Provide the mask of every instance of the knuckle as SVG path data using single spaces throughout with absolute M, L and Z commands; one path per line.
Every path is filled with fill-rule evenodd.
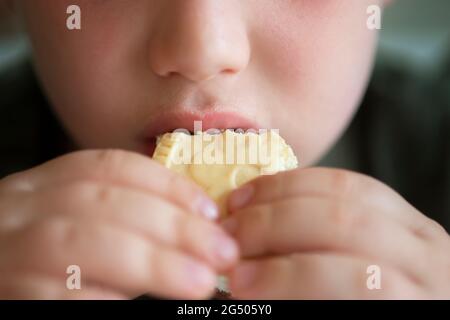
M 243 252 L 250 257 L 262 253 L 266 250 L 276 252 L 280 244 L 280 239 L 284 239 L 278 235 L 283 235 L 286 226 L 285 222 L 289 220 L 289 214 L 274 215 L 277 208 L 271 205 L 263 205 L 246 212 L 243 212 L 236 216 L 237 221 L 234 228 L 233 234 L 240 244 Z
M 280 215 L 281 220 L 279 223 L 275 223 L 276 221 L 276 207 L 272 205 L 268 205 L 263 207 L 262 207 L 260 211 L 255 213 L 260 220 L 259 228 L 261 229 L 256 232 L 261 232 L 262 235 L 267 234 L 273 230 L 275 225 L 283 226 L 287 226 L 287 222 L 288 214 L 284 215 Z M 244 226 L 248 229 L 252 227 L 252 221 L 249 220 L 249 217 L 246 218 Z M 286 212 L 288 212 L 287 209 L 286 207 Z M 283 218 L 285 219 L 283 222 Z
M 425 239 L 429 239 L 429 238 L 433 239 L 433 237 L 431 237 L 435 235 L 435 232 L 436 230 L 432 224 L 427 221 L 416 225 L 412 227 L 412 231 L 414 235 L 420 238 Z
M 334 192 L 341 197 L 347 197 L 352 195 L 356 187 L 358 178 L 355 174 L 345 170 L 332 170 L 331 179 L 331 187 Z
M 98 184 L 94 189 L 92 197 L 95 202 L 98 203 L 102 204 L 112 202 L 113 199 L 116 198 L 116 193 L 113 187 L 112 187 L 108 185 L 104 185 Z
M 29 242 L 34 244 L 36 249 L 49 243 L 52 243 L 54 238 L 54 230 L 53 223 L 50 223 L 49 219 L 37 222 L 29 226 L 24 231 L 22 238 L 25 242 Z
M 191 241 L 191 239 L 188 235 L 187 229 L 189 231 L 192 227 L 190 220 L 192 220 L 185 216 L 187 215 L 182 215 L 178 217 L 173 219 L 172 224 L 172 231 L 170 236 L 169 234 L 169 238 L 172 238 L 175 243 L 179 244 L 188 245 L 189 241 Z
M 174 220 L 174 227 L 173 225 L 174 230 L 173 235 L 176 243 L 180 244 L 183 246 L 191 246 L 198 238 L 199 232 L 201 229 L 203 236 L 207 232 L 205 228 L 202 228 L 202 223 L 201 219 L 198 219 L 194 216 L 189 215 L 185 214 L 180 214 L 179 218 Z
M 420 292 L 410 279 L 399 271 L 389 267 L 384 267 L 382 275 L 382 284 L 381 290 L 383 290 L 386 298 L 393 299 L 418 299 L 421 294 Z
M 96 169 L 104 173 L 108 173 L 113 172 L 124 166 L 124 165 L 127 160 L 128 154 L 126 151 L 115 149 L 104 149 L 96 152 L 95 157 Z
M 74 244 L 80 243 L 83 239 L 83 235 L 82 228 L 79 227 L 79 225 L 69 220 L 64 220 L 60 219 L 62 220 L 52 222 L 49 231 L 51 235 L 51 240 L 56 241 L 52 243 L 54 243 L 61 247 L 66 249 L 70 248 L 74 246 Z
M 349 212 L 348 206 L 345 202 L 341 201 L 332 201 L 331 206 L 329 213 L 330 225 L 334 225 L 345 231 L 349 228 L 353 226 L 355 222 L 354 221 L 355 218 L 353 214 Z
M 262 192 L 266 197 L 267 195 L 263 193 L 270 192 L 269 196 L 278 195 L 283 195 L 297 192 L 301 183 L 301 170 L 297 169 L 294 170 L 284 171 L 273 174 L 267 175 L 263 175 L 248 183 L 253 185 L 256 189 L 256 193 Z M 266 187 L 270 185 L 270 190 Z
M 28 224 L 32 221 L 33 217 L 32 213 L 35 209 L 34 204 L 34 195 L 12 194 L 4 199 L 0 199 L 0 233 L 3 232 L 7 233 L 15 230 L 19 230 L 24 228 Z
M 105 180 L 117 171 L 118 171 L 124 167 L 127 160 L 128 152 L 116 149 L 103 149 L 99 150 L 89 150 L 77 151 L 63 156 L 57 160 L 58 165 L 61 170 L 69 171 L 73 174 L 73 179 L 100 180 Z
M 72 223 L 65 219 L 59 218 L 51 218 L 35 223 L 27 230 L 27 234 L 26 236 L 27 240 L 34 244 L 36 248 L 41 248 L 33 251 L 42 253 L 42 250 L 48 250 L 57 246 L 63 248 L 69 243 L 70 243 L 79 236 L 79 229 Z
M 116 196 L 116 193 L 113 187 L 109 185 L 93 181 L 87 181 L 83 180 L 74 182 L 69 188 L 68 193 L 71 194 L 76 202 L 82 201 L 83 202 L 91 202 L 98 203 L 102 204 L 111 202 Z
M 413 234 L 421 239 L 431 243 L 435 243 L 450 244 L 450 239 L 444 227 L 434 220 L 426 217 L 425 218 L 411 227 L 411 230 Z
M 180 175 L 175 173 L 169 173 L 167 177 L 167 182 L 166 187 L 168 192 L 174 192 L 172 191 L 177 190 L 180 188 L 184 187 L 186 182 L 185 183 L 185 179 Z M 190 189 L 190 188 L 186 188 L 188 192 Z
M 7 176 L 1 179 L 0 182 L 0 193 L 6 193 L 18 191 L 33 191 L 34 189 L 34 185 L 26 176 L 23 172 L 18 172 L 20 173 L 15 173 Z
M 360 212 L 359 212 L 345 201 L 333 201 L 329 212 L 330 226 L 334 226 L 336 240 L 344 242 L 350 238 L 354 234 L 356 230 L 361 230 L 367 227 L 370 222 L 370 215 Z

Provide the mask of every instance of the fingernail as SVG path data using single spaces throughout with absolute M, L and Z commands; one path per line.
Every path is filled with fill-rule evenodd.
M 215 278 L 209 268 L 199 263 L 194 261 L 187 262 L 186 271 L 187 279 L 190 279 L 192 284 L 195 286 L 204 288 L 211 286 L 211 284 L 215 283 Z
M 228 218 L 222 222 L 221 225 L 224 230 L 229 234 L 231 235 L 235 235 L 237 228 L 237 220 L 234 218 Z
M 254 193 L 254 187 L 250 184 L 248 184 L 236 190 L 231 194 L 228 205 L 231 211 L 239 209 L 243 207 L 248 204 L 252 197 Z
M 208 198 L 203 198 L 201 201 L 200 207 L 200 211 L 202 215 L 206 218 L 211 220 L 215 220 L 218 219 L 219 215 L 219 210 L 217 206 L 213 201 Z
M 225 263 L 232 262 L 237 259 L 238 253 L 238 249 L 237 245 L 234 240 L 233 240 L 224 234 L 220 234 L 215 236 L 215 240 L 213 246 L 214 253 L 218 259 Z
M 248 262 L 247 263 L 243 263 L 236 268 L 231 275 L 231 289 L 234 291 L 245 291 L 251 288 L 255 282 L 257 275 L 257 268 L 255 264 L 256 263 Z

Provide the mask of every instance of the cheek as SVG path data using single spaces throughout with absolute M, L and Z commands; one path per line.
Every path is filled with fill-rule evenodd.
M 78 1 L 82 9 L 82 31 L 69 31 L 66 27 L 68 1 L 55 1 L 50 9 L 47 0 L 33 0 L 33 4 L 24 4 L 22 8 L 33 47 L 35 63 L 40 77 L 48 96 L 61 120 L 78 143 L 85 147 L 124 146 L 122 142 L 129 138 L 125 129 L 121 132 L 116 128 L 130 128 L 130 108 L 123 107 L 134 104 L 122 92 L 128 89 L 123 85 L 132 81 L 126 81 L 129 76 L 129 66 L 119 62 L 127 47 L 129 47 L 127 41 L 132 37 L 125 38 L 121 26 L 124 20 L 117 17 L 119 7 L 101 10 L 93 2 Z M 103 124 L 99 127 L 99 118 Z
M 278 96 L 279 107 L 287 111 L 283 115 L 276 115 L 277 125 L 290 140 L 301 157 L 303 153 L 304 164 L 310 164 L 318 159 L 340 135 L 345 128 L 359 103 L 366 86 L 372 64 L 377 34 L 366 27 L 367 16 L 366 11 L 369 1 L 341 1 L 332 0 L 328 1 L 298 2 L 297 11 L 286 8 L 275 13 L 278 16 L 266 21 L 284 21 L 284 24 L 266 24 L 266 32 L 258 41 L 261 62 L 270 78 L 271 85 Z

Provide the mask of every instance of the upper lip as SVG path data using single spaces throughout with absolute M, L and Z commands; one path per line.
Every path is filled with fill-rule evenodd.
M 209 112 L 198 112 L 176 111 L 171 112 L 167 112 L 153 118 L 146 133 L 146 138 L 149 139 L 168 132 L 172 132 L 177 129 L 184 129 L 189 131 L 192 133 L 194 130 L 194 121 L 201 121 L 202 131 L 205 131 L 211 129 L 240 129 L 245 130 L 252 129 L 256 130 L 261 129 L 259 124 L 235 112 L 217 112 L 213 111 Z

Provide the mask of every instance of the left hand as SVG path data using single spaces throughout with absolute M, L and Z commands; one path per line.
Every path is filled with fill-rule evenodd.
M 229 198 L 229 208 L 231 216 L 222 224 L 239 242 L 243 259 L 238 266 L 229 272 L 230 288 L 235 298 L 254 299 L 416 299 L 450 298 L 450 238 L 447 232 L 437 223 L 423 215 L 389 187 L 374 179 L 364 175 L 343 170 L 320 168 L 306 168 L 261 177 L 236 190 Z M 381 289 L 371 289 L 367 286 L 368 268 L 371 264 L 380 267 Z

